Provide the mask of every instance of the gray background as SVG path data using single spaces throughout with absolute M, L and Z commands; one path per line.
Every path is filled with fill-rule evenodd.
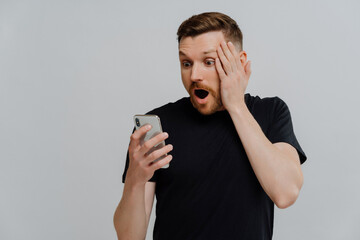
M 296 135 L 309 160 L 302 166 L 305 181 L 297 202 L 289 208 L 282 210 L 275 208 L 274 239 L 360 239 L 359 181 L 359 128 L 360 116 L 358 112 L 360 37 L 359 1 L 163 1 L 131 1 L 8 1 L 0 0 L 0 190 L 0 239 L 116 239 L 112 216 L 122 196 L 123 185 L 121 181 L 129 139 L 133 125 L 132 115 L 141 113 L 188 95 L 181 82 L 177 52 L 176 31 L 181 22 L 192 15 L 206 11 L 219 11 L 228 14 L 237 21 L 244 34 L 244 47 L 252 64 L 252 73 L 247 90 L 252 95 L 281 97 L 290 107 Z M 154 207 L 146 239 L 151 239 L 154 220 Z

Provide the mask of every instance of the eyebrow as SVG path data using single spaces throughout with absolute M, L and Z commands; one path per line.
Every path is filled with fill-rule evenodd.
M 214 49 L 210 49 L 208 50 L 203 52 L 203 55 L 210 54 L 208 53 L 216 52 L 216 50 Z M 179 53 L 179 55 L 186 56 L 187 56 L 185 53 L 180 50 Z

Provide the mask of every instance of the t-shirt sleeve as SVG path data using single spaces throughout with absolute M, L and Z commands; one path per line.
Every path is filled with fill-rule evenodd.
M 301 164 L 302 164 L 306 161 L 307 157 L 301 147 L 295 135 L 292 123 L 291 115 L 289 109 L 287 105 L 283 100 L 278 97 L 274 97 L 274 104 L 272 108 L 272 113 L 270 116 L 272 120 L 269 130 L 268 137 L 269 141 L 273 143 L 280 142 L 284 142 L 288 143 L 294 147 L 298 152 Z
M 126 161 L 124 171 L 122 177 L 122 183 L 125 183 L 125 180 L 127 172 L 129 165 L 129 151 L 127 151 Z M 157 171 L 155 171 L 153 177 L 148 181 L 151 182 L 156 182 Z M 132 134 L 135 130 L 135 126 L 132 132 Z

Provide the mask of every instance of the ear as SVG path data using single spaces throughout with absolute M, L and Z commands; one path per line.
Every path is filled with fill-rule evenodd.
M 244 51 L 242 51 L 238 54 L 240 55 L 240 59 L 242 66 L 246 66 L 245 65 L 247 61 L 247 53 Z

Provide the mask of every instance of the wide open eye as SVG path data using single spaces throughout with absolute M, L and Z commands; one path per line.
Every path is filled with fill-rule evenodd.
M 185 61 L 181 63 L 183 64 L 182 65 L 186 68 L 191 66 L 190 62 Z
M 206 65 L 210 66 L 215 64 L 215 61 L 211 59 L 208 59 L 205 61 Z

